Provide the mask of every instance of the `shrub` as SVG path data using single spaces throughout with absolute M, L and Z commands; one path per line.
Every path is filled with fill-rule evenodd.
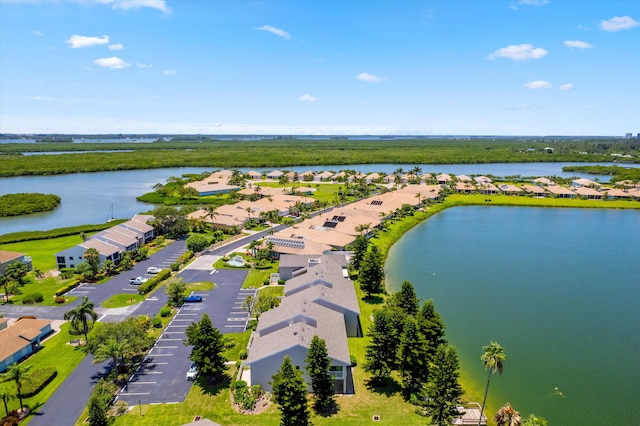
M 247 359 L 248 355 L 246 349 L 242 349 L 239 353 L 239 357 L 242 361 L 243 360 Z
M 73 280 L 67 284 L 59 289 L 55 292 L 55 296 L 60 296 L 73 289 L 79 285 L 81 281 L 75 280 Z
M 351 368 L 352 367 L 356 367 L 358 364 L 357 358 L 353 355 L 350 355 Z
M 154 317 L 152 321 L 152 326 L 155 328 L 162 328 L 163 325 L 162 322 L 161 318 L 157 317 Z
M 74 268 L 61 268 L 60 271 L 60 278 L 64 279 L 68 279 L 72 277 L 74 273 Z
M 16 322 L 21 320 L 24 319 L 37 319 L 37 317 L 32 315 L 23 315 L 25 316 L 20 316 L 17 320 Z
M 172 271 L 178 271 L 180 267 L 180 264 L 177 262 L 175 262 L 170 265 L 171 272 Z
M 279 285 L 283 285 L 285 284 L 285 280 L 283 279 L 278 279 L 278 283 Z
M 139 286 L 138 291 L 139 294 L 144 295 L 148 293 L 152 290 L 161 282 L 170 277 L 172 271 L 165 269 L 163 270 Z
M 60 304 L 62 304 L 66 302 L 66 300 L 64 296 L 59 296 L 55 297 L 55 303 Z
M 164 307 L 160 309 L 159 313 L 160 317 L 167 317 L 171 315 L 171 308 L 165 307 Z
M 56 368 L 52 367 L 48 367 L 40 369 L 34 371 L 29 374 L 29 380 L 25 381 L 22 387 L 21 397 L 25 398 L 29 398 L 37 394 L 48 384 L 57 376 L 57 372 Z
M 230 257 L 228 256 L 223 256 L 222 258 L 223 262 L 228 262 L 230 259 Z
M 269 278 L 265 278 L 263 281 L 263 285 L 268 285 L 270 284 L 270 280 Z
M 7 426 L 18 426 L 20 421 L 20 416 L 18 410 L 13 410 L 9 411 L 8 415 L 0 419 L 0 425 Z
M 177 263 L 181 264 L 180 265 L 184 264 L 193 257 L 194 253 L 192 252 L 194 251 L 188 250 L 177 259 Z
M 23 305 L 24 304 L 33 304 L 42 302 L 44 299 L 43 295 L 40 293 L 32 293 L 34 294 L 29 294 L 24 296 L 22 300 Z

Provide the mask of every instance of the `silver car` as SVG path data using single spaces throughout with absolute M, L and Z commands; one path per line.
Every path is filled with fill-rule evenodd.
M 186 374 L 186 380 L 195 380 L 197 377 L 198 373 L 198 369 L 194 362 L 192 362 Z

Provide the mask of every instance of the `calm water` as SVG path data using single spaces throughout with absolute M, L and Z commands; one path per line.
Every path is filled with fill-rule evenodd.
M 640 425 L 640 217 L 640 212 L 612 210 L 486 207 L 455 207 L 436 215 L 407 233 L 391 250 L 386 266 L 388 282 L 395 292 L 405 278 L 413 283 L 419 296 L 424 299 L 432 298 L 446 322 L 448 339 L 459 351 L 464 380 L 475 400 L 481 402 L 487 375 L 480 360 L 483 345 L 495 340 L 503 346 L 508 357 L 502 376 L 493 375 L 487 413 L 491 414 L 508 401 L 525 416 L 535 413 L 547 418 L 551 425 L 570 426 L 599 425 Z
M 82 224 L 103 223 L 109 218 L 112 204 L 114 218 L 129 218 L 140 212 L 152 210 L 154 206 L 136 201 L 136 197 L 151 191 L 154 184 L 166 182 L 168 177 L 214 170 L 214 168 L 169 168 L 146 170 L 89 173 L 49 176 L 32 176 L 0 178 L 0 195 L 11 193 L 29 192 L 52 193 L 62 197 L 62 205 L 52 212 L 42 213 L 19 217 L 0 218 L 0 235 L 13 232 L 36 230 L 45 230 Z M 595 177 L 587 175 L 563 172 L 562 167 L 575 163 L 509 163 L 505 164 L 480 164 L 420 165 L 423 172 L 436 173 L 444 172 L 454 174 L 490 174 L 496 176 L 509 176 L 513 175 L 530 176 Z M 397 169 L 411 170 L 416 165 L 398 164 L 368 164 L 362 165 L 293 166 L 280 169 L 302 172 L 309 170 L 330 170 L 337 171 L 349 168 L 364 173 L 379 172 L 392 173 Z M 607 180 L 606 176 L 600 177 L 603 182 Z M 241 171 L 249 171 L 243 167 Z

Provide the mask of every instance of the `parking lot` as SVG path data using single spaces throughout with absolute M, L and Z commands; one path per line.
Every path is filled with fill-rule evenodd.
M 193 322 L 198 322 L 206 311 L 214 325 L 222 334 L 245 331 L 248 321 L 248 314 L 242 308 L 242 303 L 248 295 L 256 295 L 256 289 L 242 289 L 241 287 L 248 273 L 246 270 L 214 270 L 211 266 L 214 262 L 215 255 L 207 259 L 199 259 L 181 272 L 180 276 L 187 282 L 211 281 L 215 283 L 215 289 L 207 291 L 200 291 L 192 293 L 202 297 L 202 302 L 184 304 L 175 315 L 129 382 L 119 393 L 118 398 L 131 405 L 158 403 L 183 402 L 193 382 L 186 380 L 186 374 L 191 362 L 188 358 L 192 349 L 182 344 L 186 339 L 185 329 Z

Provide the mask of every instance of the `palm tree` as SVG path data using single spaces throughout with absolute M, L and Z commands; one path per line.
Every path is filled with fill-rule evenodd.
M 511 407 L 510 403 L 506 403 L 506 405 L 500 408 L 493 418 L 497 425 L 498 426 L 520 426 L 522 419 L 520 413 Z
M 214 218 L 218 216 L 218 215 L 217 211 L 216 213 L 217 207 L 213 205 L 207 205 L 205 209 L 206 213 L 206 217 L 210 218 L 212 227 L 213 230 Z
M 3 381 L 13 381 L 16 383 L 17 393 L 18 398 L 20 402 L 20 411 L 23 412 L 23 407 L 22 394 L 21 389 L 28 372 L 32 367 L 23 365 L 16 362 L 7 368 L 7 372 L 3 376 Z
M 98 347 L 95 353 L 94 360 L 96 362 L 103 362 L 110 358 L 113 359 L 113 364 L 117 372 L 125 365 L 128 354 L 129 355 L 131 348 L 129 343 L 125 340 L 119 341 L 114 337 L 110 337 L 107 341 L 100 345 Z
M 4 405 L 6 416 L 10 415 L 9 414 L 8 409 L 8 402 L 15 398 L 13 394 L 14 393 L 11 393 L 7 387 L 1 387 L 0 390 L 0 401 L 1 399 Z
M 482 419 L 489 387 L 491 375 L 497 371 L 502 375 L 503 367 L 503 363 L 506 359 L 506 356 L 502 347 L 496 342 L 491 341 L 489 346 L 483 346 L 484 353 L 481 357 L 486 369 L 489 371 L 488 378 L 478 424 L 478 426 L 481 426 Z
M 87 341 L 87 336 L 89 329 L 89 323 L 88 325 L 89 317 L 94 322 L 97 320 L 98 316 L 94 309 L 94 303 L 90 301 L 87 296 L 83 296 L 80 304 L 75 308 L 69 311 L 64 314 L 64 319 L 68 321 L 70 320 L 72 325 L 75 329 L 79 329 L 79 326 L 82 326 L 82 331 L 85 337 L 85 344 Z

